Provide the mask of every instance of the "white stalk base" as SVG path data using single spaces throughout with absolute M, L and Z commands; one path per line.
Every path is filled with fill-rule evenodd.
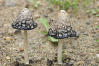
M 59 39 L 58 48 L 57 58 L 59 66 L 60 65 L 62 65 L 62 48 L 63 44 L 62 39 Z
M 28 43 L 27 36 L 27 32 L 28 31 L 24 30 L 24 52 L 25 64 L 29 64 L 29 60 L 28 53 Z

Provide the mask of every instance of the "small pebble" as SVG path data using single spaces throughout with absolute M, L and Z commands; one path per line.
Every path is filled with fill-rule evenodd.
M 14 61 L 13 63 L 15 66 L 19 66 L 19 62 L 18 61 Z
M 90 25 L 90 22 L 86 22 L 86 25 Z
M 24 50 L 24 48 L 19 48 L 20 52 L 23 52 Z
M 65 66 L 73 66 L 73 62 L 69 62 L 65 64 L 67 65 Z
M 99 63 L 99 54 L 96 54 L 96 62 Z
M 47 60 L 47 64 L 48 66 L 52 66 L 53 65 L 53 61 L 48 59 Z
M 12 59 L 8 56 L 5 58 L 8 60 Z
M 43 16 L 47 18 L 49 16 L 47 14 L 43 14 Z
M 32 64 L 33 62 L 33 60 L 29 60 L 29 64 Z
M 20 66 L 27 66 L 23 63 L 22 63 L 20 64 L 18 65 Z
M 79 65 L 83 66 L 84 65 L 84 61 L 79 61 L 75 64 L 78 66 Z
M 98 39 L 99 39 L 99 33 L 96 33 L 95 38 Z
M 51 12 L 53 12 L 53 8 L 49 7 L 46 8 Z
M 4 39 L 8 41 L 11 41 L 13 39 L 10 37 L 5 37 Z
M 15 30 L 14 34 L 21 34 L 21 30 Z
M 40 18 L 40 16 L 41 15 L 38 14 L 34 15 L 34 18 Z

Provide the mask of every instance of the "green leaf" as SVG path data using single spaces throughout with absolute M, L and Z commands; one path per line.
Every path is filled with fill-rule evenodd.
M 99 14 L 95 15 L 98 17 L 99 17 Z
M 99 28 L 99 25 L 96 27 Z
M 91 13 L 94 15 L 96 15 L 97 12 L 95 11 L 97 10 L 91 9 Z
M 47 35 L 49 33 L 45 31 L 40 32 L 45 35 Z
M 52 37 L 49 36 L 48 39 L 52 42 L 58 42 L 58 39 L 56 39 Z
M 68 9 L 70 6 L 70 2 L 66 0 L 64 6 L 65 9 Z
M 63 8 L 64 6 L 64 2 L 62 1 L 61 0 L 59 4 L 61 9 L 65 9 Z
M 65 57 L 63 54 L 62 59 L 63 62 L 65 58 Z
M 44 25 L 47 31 L 48 31 L 49 27 L 49 25 L 48 20 L 44 18 L 40 18 L 40 22 Z
M 34 3 L 34 7 L 37 8 L 39 6 L 40 2 L 41 1 L 38 1 Z
M 99 39 L 97 39 L 96 42 L 99 42 Z
M 34 0 L 27 0 L 30 2 L 34 3 Z
M 67 0 L 65 1 L 60 1 L 60 8 L 63 9 L 68 9 L 70 6 L 70 2 Z
M 99 9 L 96 9 L 96 12 L 99 12 Z
M 30 0 L 28 1 L 33 3 L 33 7 L 37 8 L 39 5 L 41 1 Z
M 52 1 L 55 5 L 57 2 L 56 0 L 52 0 Z
M 82 0 L 82 5 L 84 6 L 88 5 L 88 1 L 86 0 Z
M 76 0 L 72 2 L 71 5 L 73 8 L 73 12 L 76 13 L 77 12 L 79 0 Z
M 79 0 L 75 0 L 75 3 L 78 4 L 79 2 Z
M 55 0 L 58 2 L 56 4 L 60 5 L 61 1 L 60 3 L 60 0 Z
M 73 12 L 76 13 L 78 8 L 77 4 L 73 4 Z
M 90 13 L 90 10 L 86 10 L 86 13 Z
M 51 0 L 52 3 L 56 5 L 58 4 L 59 5 L 60 4 L 60 0 Z

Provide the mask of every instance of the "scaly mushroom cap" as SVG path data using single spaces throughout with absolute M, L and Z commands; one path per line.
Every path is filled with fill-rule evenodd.
M 72 27 L 70 26 L 65 25 L 67 26 L 62 25 L 64 26 L 60 26 L 60 28 L 53 28 L 55 29 L 51 28 L 49 29 L 48 34 L 48 35 L 57 39 L 60 39 L 72 37 L 77 37 L 77 35 L 76 31 L 72 30 Z
M 12 23 L 12 27 L 16 29 L 23 30 L 31 30 L 37 27 L 37 23 L 34 22 L 32 16 L 31 12 L 28 10 L 30 9 L 24 8 L 19 14 L 16 20 Z
M 67 13 L 63 10 L 61 10 L 58 14 L 58 19 L 56 20 L 57 21 L 52 23 L 50 28 L 48 32 L 48 35 L 57 39 L 60 39 L 72 37 L 78 37 L 77 32 L 71 28 L 73 27 L 70 26 L 70 22 L 68 17 L 68 13 Z

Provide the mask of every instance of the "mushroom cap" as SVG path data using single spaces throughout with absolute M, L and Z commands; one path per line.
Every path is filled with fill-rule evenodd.
M 48 32 L 48 35 L 57 39 L 62 39 L 72 37 L 77 37 L 77 32 L 71 29 L 73 28 L 70 26 L 66 26 L 68 25 L 64 26 L 60 26 L 60 28 L 50 28 Z
M 12 26 L 14 29 L 23 30 L 31 30 L 37 27 L 37 23 L 35 23 L 33 19 L 32 14 L 29 10 L 30 9 L 24 8 L 19 14 L 16 19 L 12 24 Z
M 77 32 L 76 31 L 72 29 L 71 22 L 69 17 L 70 17 L 66 11 L 64 10 L 60 10 L 60 11 L 57 16 L 57 19 L 56 20 L 52 20 L 52 22 L 50 24 L 50 28 L 48 32 L 48 35 L 57 39 L 60 39 L 72 37 L 78 37 Z

